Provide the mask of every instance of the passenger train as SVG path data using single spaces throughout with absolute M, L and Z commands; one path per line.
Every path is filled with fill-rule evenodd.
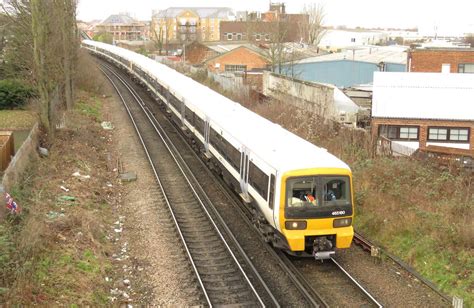
M 222 175 L 237 191 L 247 205 L 253 209 L 255 223 L 267 241 L 290 254 L 298 256 L 311 256 L 321 260 L 331 258 L 337 249 L 350 247 L 354 233 L 352 225 L 354 213 L 354 202 L 351 170 L 346 164 L 322 148 L 316 146 L 273 123 L 188 77 L 160 63 L 131 51 L 114 46 L 84 39 L 82 46 L 94 54 L 112 62 L 140 80 L 157 99 L 164 104 L 176 123 L 188 132 L 189 136 L 199 145 L 211 164 L 217 166 Z

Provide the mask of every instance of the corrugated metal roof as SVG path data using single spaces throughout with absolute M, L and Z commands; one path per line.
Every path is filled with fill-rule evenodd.
M 218 18 L 222 19 L 235 18 L 235 12 L 231 8 L 223 7 L 171 7 L 167 9 L 160 11 L 154 16 L 160 18 L 172 18 L 176 17 L 184 11 L 189 10 L 197 13 L 200 18 Z
M 407 61 L 407 52 L 406 54 L 407 47 L 393 46 L 376 46 L 372 47 L 364 47 L 360 49 L 349 49 L 342 52 L 318 56 L 305 59 L 298 62 L 299 63 L 305 63 L 324 62 L 345 60 L 349 60 L 373 63 L 377 64 L 381 62 L 389 63 L 402 64 L 406 65 Z
M 426 119 L 451 120 L 465 120 L 474 121 L 474 74 L 414 73 L 375 72 L 374 77 L 372 112 L 372 117 L 395 118 Z

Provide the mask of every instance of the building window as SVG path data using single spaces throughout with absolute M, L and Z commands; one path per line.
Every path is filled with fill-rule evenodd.
M 419 127 L 413 126 L 405 126 L 385 125 L 379 125 L 379 136 L 385 137 L 389 139 L 398 140 L 405 140 L 409 141 L 413 140 L 414 141 L 419 139 Z
M 267 34 L 265 36 L 265 41 L 270 41 L 270 36 L 271 35 Z
M 256 34 L 255 37 L 256 41 L 260 41 L 261 39 L 261 35 L 260 34 Z
M 429 128 L 429 131 L 428 140 L 447 141 L 447 137 L 448 129 L 444 128 Z
M 236 35 L 237 39 L 237 40 L 241 41 L 239 40 L 242 40 L 242 34 L 240 33 Z
M 225 71 L 228 72 L 245 72 L 247 70 L 247 66 L 245 65 L 225 65 Z
M 465 141 L 467 142 L 469 138 L 469 129 L 465 128 L 466 129 L 457 129 L 451 128 L 449 131 L 449 140 L 452 141 L 461 141 L 459 142 Z
M 428 136 L 428 141 L 440 141 L 463 142 L 469 142 L 469 128 L 461 128 L 439 127 L 429 127 Z
M 474 63 L 466 63 L 462 64 L 459 64 L 458 67 L 458 73 L 474 73 Z
M 233 34 L 232 33 L 228 33 L 227 36 L 227 40 L 233 40 Z

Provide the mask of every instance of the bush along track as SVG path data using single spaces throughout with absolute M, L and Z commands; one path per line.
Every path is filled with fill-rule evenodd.
M 69 114 L 66 128 L 59 130 L 47 157 L 40 158 L 30 166 L 20 182 L 10 192 L 22 209 L 21 213 L 15 215 L 11 214 L 0 224 L 0 304 L 20 304 L 61 305 L 65 304 L 84 305 L 104 305 L 111 302 L 124 303 L 130 301 L 134 291 L 123 271 L 126 248 L 120 238 L 123 228 L 124 218 L 117 213 L 121 187 L 115 168 L 112 163 L 113 152 L 112 131 L 103 129 L 100 123 L 103 117 L 101 99 L 88 97 L 87 93 L 78 93 L 81 98 L 75 110 Z

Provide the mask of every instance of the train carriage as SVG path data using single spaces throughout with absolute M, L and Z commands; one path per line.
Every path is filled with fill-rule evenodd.
M 190 136 L 202 145 L 203 152 L 211 160 L 247 203 L 254 207 L 254 220 L 267 241 L 293 255 L 306 256 L 313 256 L 317 259 L 328 259 L 337 249 L 349 248 L 354 233 L 352 225 L 354 208 L 351 170 L 346 164 L 325 150 L 314 145 L 208 88 L 168 67 L 141 55 L 115 46 L 87 40 L 81 43 L 84 48 L 119 65 L 140 80 L 167 107 L 176 123 L 187 130 Z

